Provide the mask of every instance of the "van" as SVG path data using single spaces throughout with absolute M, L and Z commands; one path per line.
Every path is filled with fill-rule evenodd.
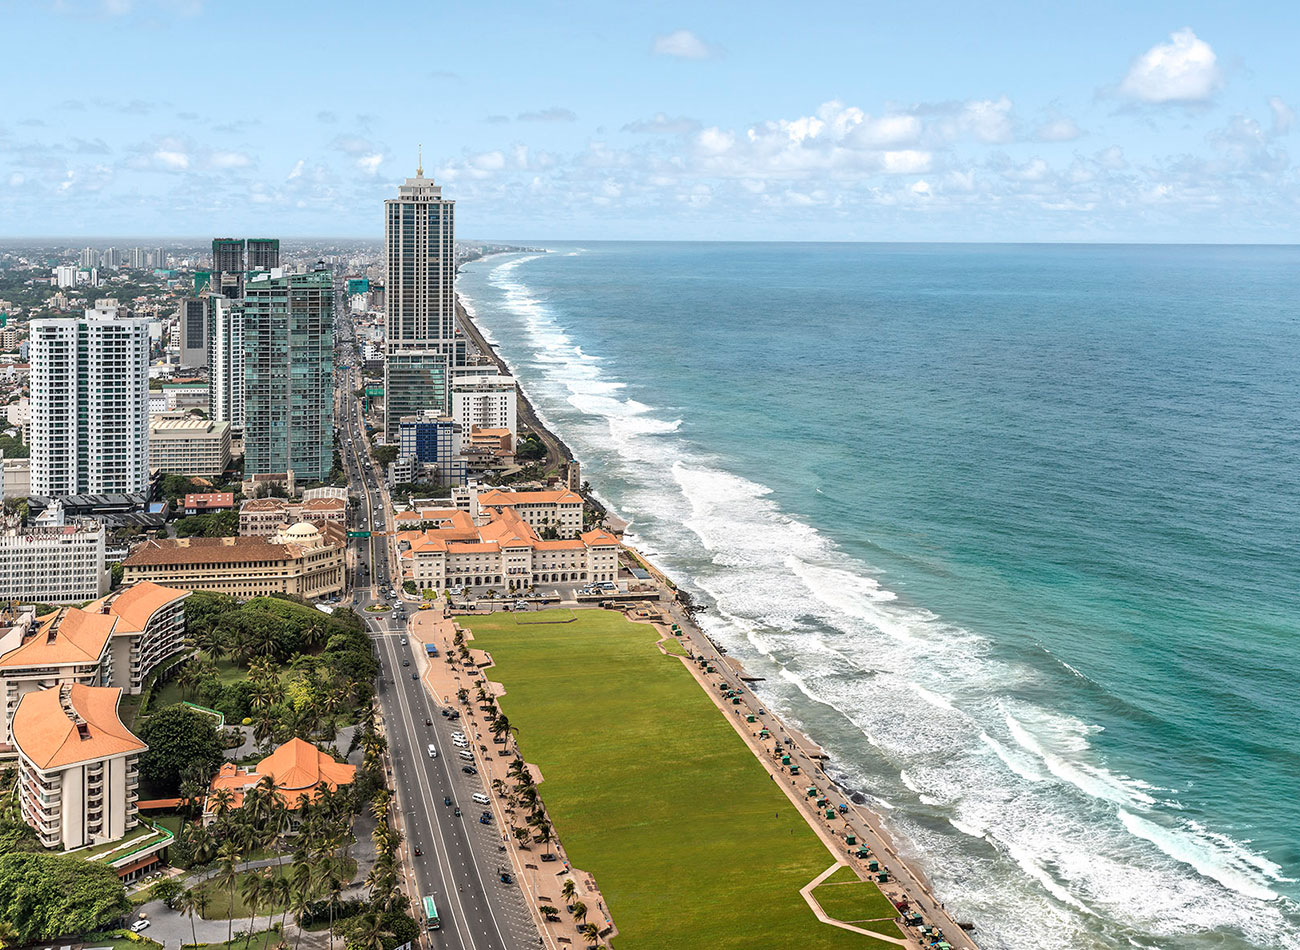
M 477 803 L 485 806 L 490 804 L 490 800 L 486 794 L 476 792 L 472 796 L 472 800 Z
M 458 755 L 461 759 L 472 762 L 474 759 L 472 752 L 461 750 L 458 753 Z
M 438 754 L 436 748 L 432 743 L 427 746 L 427 753 L 430 758 L 437 758 Z
M 464 738 L 454 737 L 452 741 L 458 748 L 468 748 L 468 743 Z

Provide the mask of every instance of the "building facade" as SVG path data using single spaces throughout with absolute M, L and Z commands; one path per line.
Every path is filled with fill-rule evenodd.
M 301 521 L 333 523 L 345 528 L 347 523 L 347 500 L 334 497 L 313 497 L 298 502 L 277 498 L 248 499 L 241 504 L 239 522 L 239 536 L 244 537 L 268 537 L 276 533 L 284 526 Z
M 86 612 L 98 615 L 107 615 L 114 619 L 110 642 L 110 675 L 112 685 L 119 686 L 128 694 L 139 694 L 148 676 L 163 661 L 187 651 L 184 603 L 191 591 L 144 582 L 123 589 L 98 602 L 87 605 Z
M 46 848 L 70 850 L 120 839 L 137 825 L 138 755 L 148 749 L 121 721 L 117 710 L 121 689 L 67 684 L 25 695 L 13 718 L 13 738 L 19 754 L 19 784 L 22 815 Z
M 466 493 L 457 495 L 457 507 L 463 505 L 474 515 L 484 507 L 505 508 L 513 509 L 535 530 L 549 532 L 551 528 L 559 538 L 571 538 L 580 535 L 583 525 L 583 503 L 580 495 L 567 489 L 536 491 L 505 491 L 493 489 L 483 492 L 471 487 Z
M 109 587 L 109 572 L 106 561 L 106 529 L 101 522 L 91 519 L 75 520 L 71 523 L 49 527 L 23 526 L 18 516 L 0 518 L 0 600 L 42 603 L 75 603 L 102 597 Z
M 213 420 L 229 423 L 232 433 L 238 435 L 243 433 L 245 413 L 244 399 L 245 385 L 244 320 L 243 304 L 218 295 L 212 295 L 204 298 L 210 311 L 211 339 L 209 349 L 209 396 L 208 413 Z
M 245 292 L 244 347 L 245 372 L 244 467 L 245 477 L 293 471 L 299 480 L 326 480 L 333 464 L 333 277 L 327 269 L 305 274 L 283 275 L 278 271 L 250 276 Z
M 302 521 L 268 538 L 258 537 L 218 538 L 189 538 L 148 541 L 136 546 L 122 563 L 125 583 L 149 581 L 164 586 L 225 593 L 242 600 L 279 592 L 309 598 L 326 596 L 343 590 L 346 545 L 345 530 L 336 524 L 313 525 Z
M 204 298 L 185 298 L 181 302 L 177 312 L 177 326 L 179 337 L 179 358 L 181 366 L 191 368 L 207 366 L 209 358 L 208 304 Z
M 229 465 L 231 456 L 231 435 L 229 423 L 191 417 L 186 413 L 156 414 L 150 417 L 150 467 L 152 471 L 209 477 L 220 476 Z
M 435 348 L 399 348 L 389 347 L 385 364 L 384 415 L 385 441 L 396 443 L 401 418 L 428 412 L 438 416 L 447 414 L 448 355 L 445 351 Z
M 146 491 L 149 477 L 148 378 L 150 348 L 148 320 L 118 317 L 115 305 L 98 307 L 81 319 L 48 319 L 31 322 L 31 448 L 33 493 L 48 496 Z
M 456 377 L 451 383 L 452 416 L 461 426 L 464 433 L 469 434 L 475 429 L 507 429 L 510 434 L 512 447 L 517 437 L 517 386 L 514 378 L 506 376 L 473 375 Z

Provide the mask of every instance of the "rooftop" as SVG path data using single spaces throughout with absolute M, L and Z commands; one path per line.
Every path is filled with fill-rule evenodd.
M 122 689 L 114 687 L 95 687 L 78 684 L 66 684 L 60 687 L 27 693 L 21 698 L 11 724 L 13 738 L 22 755 L 42 771 L 55 770 L 90 761 L 145 751 L 147 747 L 121 722 L 116 709 Z
M 36 619 L 19 645 L 0 656 L 0 668 L 22 668 L 74 664 L 97 664 L 116 624 L 116 617 L 100 613 L 93 613 L 77 608 L 65 608 Z

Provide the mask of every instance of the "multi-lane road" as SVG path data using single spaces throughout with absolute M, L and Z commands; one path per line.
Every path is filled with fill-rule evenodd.
M 378 692 L 404 842 L 407 881 L 414 916 L 421 920 L 420 898 L 432 895 L 441 918 L 441 929 L 426 932 L 419 945 L 440 950 L 508 950 L 537 946 L 542 942 L 517 883 L 503 883 L 500 878 L 510 861 L 503 847 L 503 832 L 494 818 L 484 825 L 479 817 L 492 809 L 472 802 L 473 793 L 491 794 L 482 780 L 480 744 L 470 736 L 475 762 L 463 762 L 452 742 L 452 734 L 464 722 L 447 720 L 417 675 L 419 665 L 405 636 L 407 610 L 399 595 L 387 591 L 400 590 L 400 574 L 389 571 L 392 552 L 386 533 L 392 516 L 380 475 L 368 452 L 360 404 L 352 394 L 361 385 L 354 346 L 347 339 L 341 340 L 337 411 L 340 449 L 359 508 L 353 528 L 373 535 L 351 541 L 349 586 L 355 611 L 367 621 L 380 663 Z M 365 607 L 381 603 L 394 609 L 376 613 L 365 611 Z M 427 750 L 432 743 L 438 754 L 431 758 Z M 477 770 L 472 775 L 463 770 L 467 765 Z

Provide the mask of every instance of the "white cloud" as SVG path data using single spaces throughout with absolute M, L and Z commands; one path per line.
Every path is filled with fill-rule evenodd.
M 578 116 L 570 109 L 558 107 L 552 107 L 541 111 L 520 113 L 517 117 L 517 121 L 558 122 L 575 122 Z
M 901 150 L 897 151 L 889 151 L 882 153 L 882 169 L 886 172 L 892 174 L 913 174 L 926 171 L 931 167 L 932 157 L 930 152 L 915 150 Z
M 652 45 L 652 52 L 656 55 L 660 55 L 678 59 L 703 60 L 713 58 L 720 55 L 720 51 L 706 43 L 693 32 L 686 29 L 679 29 L 669 33 L 656 36 Z
M 686 117 L 670 117 L 662 112 L 658 112 L 651 119 L 634 121 L 623 126 L 622 131 L 637 133 L 666 134 L 690 134 L 700 129 L 700 122 Z
M 18 172 L 14 172 L 9 176 L 8 181 L 9 186 L 15 188 L 19 187 L 25 182 L 25 178 L 23 174 Z
M 720 155 L 731 149 L 735 142 L 735 136 L 733 132 L 721 130 L 717 127 L 712 127 L 702 130 L 696 137 L 696 142 L 701 151 L 708 155 Z
M 299 159 L 288 175 L 286 180 L 292 181 L 298 178 L 302 175 L 305 165 L 305 160 Z
M 923 124 L 916 115 L 895 114 L 876 117 L 866 116 L 852 131 L 852 142 L 866 148 L 889 147 L 912 144 L 918 141 L 923 131 Z
M 924 180 L 917 180 L 910 188 L 911 192 L 916 195 L 927 197 L 931 196 L 931 186 Z
M 240 168 L 249 166 L 252 160 L 244 153 L 229 151 L 217 151 L 211 157 L 210 162 L 213 167 L 220 169 Z
M 366 155 L 359 157 L 356 162 L 358 168 L 372 176 L 377 174 L 379 166 L 382 162 L 384 157 L 382 153 L 373 153 L 375 154 Z
M 1157 44 L 1135 60 L 1119 87 L 1122 94 L 1139 101 L 1152 104 L 1205 102 L 1218 90 L 1222 83 L 1222 74 L 1218 67 L 1216 55 L 1208 43 L 1198 38 L 1190 28 L 1184 28 L 1171 34 L 1169 43 Z
M 160 149 L 154 153 L 154 159 L 164 167 L 175 170 L 186 170 L 190 164 L 189 156 L 183 152 L 172 150 Z
M 1041 124 L 1034 130 L 1034 138 L 1041 142 L 1066 142 L 1075 140 L 1082 135 L 1082 131 L 1074 121 L 1067 117 L 1057 117 Z
M 996 100 L 973 100 L 966 103 L 959 120 L 960 126 L 981 141 L 988 143 L 999 143 L 1008 141 L 1013 137 L 1014 127 L 1012 116 L 1012 102 L 1005 95 Z
M 1283 135 L 1289 133 L 1294 128 L 1296 121 L 1296 113 L 1280 97 L 1274 96 L 1269 99 L 1269 105 L 1272 112 L 1272 135 Z

